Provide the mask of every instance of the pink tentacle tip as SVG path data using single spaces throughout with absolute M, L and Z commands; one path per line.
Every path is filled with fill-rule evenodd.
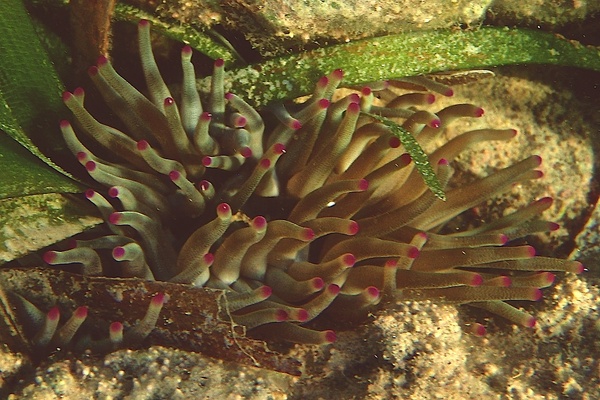
M 534 247 L 532 246 L 526 246 L 527 248 L 527 252 L 529 257 L 535 257 L 536 253 L 536 251 Z
M 549 232 L 550 231 L 555 231 L 559 229 L 560 227 L 561 226 L 557 223 L 553 222 L 549 222 L 548 225 Z
M 332 72 L 332 76 L 339 80 L 343 79 L 344 73 L 345 72 L 341 69 L 337 69 Z
M 191 46 L 187 45 L 185 45 L 182 49 L 182 53 L 187 56 L 191 55 L 192 54 L 192 50 Z
M 327 109 L 329 107 L 330 103 L 331 102 L 327 99 L 323 98 L 318 101 L 319 107 L 323 109 Z
M 287 321 L 289 317 L 288 312 L 283 309 L 277 309 L 275 312 L 275 320 L 279 322 Z
M 500 241 L 502 245 L 504 245 L 509 241 L 509 237 L 508 236 L 504 234 L 500 234 Z
M 231 208 L 229 204 L 225 203 L 221 203 L 217 206 L 216 211 L 218 216 L 221 217 L 227 217 L 231 216 Z
M 215 60 L 214 65 L 216 68 L 220 68 L 224 66 L 224 60 L 221 58 L 219 58 Z
M 448 166 L 449 164 L 448 160 L 443 158 L 438 161 L 438 165 L 443 166 Z
M 87 318 L 88 312 L 88 307 L 84 306 L 80 306 L 75 310 L 74 314 L 77 319 L 83 319 Z
M 203 258 L 205 265 L 211 266 L 213 264 L 214 260 L 214 254 L 210 253 L 206 253 L 203 257 Z
M 294 319 L 300 322 L 305 322 L 309 317 L 310 316 L 307 310 L 303 309 L 298 309 L 297 311 Z
M 441 125 L 441 120 L 436 118 L 431 120 L 428 125 L 432 128 L 436 129 L 440 127 Z
M 58 307 L 57 306 L 53 306 L 48 312 L 46 316 L 48 320 L 53 321 L 55 321 L 59 319 L 60 317 L 60 311 Z
M 173 98 L 171 97 L 166 97 L 164 100 L 164 106 L 171 106 L 175 104 L 175 102 Z
M 110 214 L 109 219 L 109 223 L 113 224 L 117 224 L 120 222 L 121 218 L 121 213 L 119 212 L 114 212 Z
M 120 246 L 116 246 L 118 247 L 113 248 L 112 255 L 115 260 L 120 260 L 125 255 L 125 251 L 124 247 Z
M 68 91 L 64 91 L 62 94 L 62 98 L 63 102 L 65 102 L 69 101 L 73 98 L 73 94 L 72 93 Z
M 181 175 L 178 170 L 173 170 L 169 172 L 169 177 L 171 180 L 172 181 L 176 181 L 180 179 Z
M 504 287 L 511 287 L 512 285 L 512 280 L 510 277 L 506 276 L 500 276 L 499 279 L 499 286 Z
M 370 87 L 366 86 L 362 88 L 361 91 L 362 96 L 370 96 L 372 93 L 372 89 Z
M 149 27 L 150 23 L 147 19 L 140 19 L 139 23 L 138 21 L 138 26 L 141 27 Z
M 65 129 L 71 127 L 71 125 L 69 121 L 67 120 L 61 120 L 59 124 L 59 125 L 61 129 Z
M 120 322 L 112 322 L 109 327 L 109 330 L 111 334 L 117 334 L 122 333 L 123 329 L 123 324 Z
M 548 285 L 552 285 L 554 282 L 556 278 L 556 275 L 550 272 L 545 272 L 544 275 L 545 280 Z
M 44 262 L 48 264 L 52 264 L 55 262 L 57 255 L 58 254 L 54 251 L 47 251 L 42 257 Z
M 538 301 L 542 299 L 543 295 L 542 291 L 538 288 L 534 288 L 532 292 L 532 295 L 531 300 L 534 301 Z
M 541 204 L 545 206 L 549 206 L 552 205 L 553 201 L 553 198 L 551 197 L 544 197 L 537 200 L 537 203 Z
M 267 158 L 260 160 L 260 166 L 264 169 L 269 169 L 271 166 L 271 161 Z
M 269 298 L 272 294 L 272 288 L 269 286 L 263 285 L 265 286 L 260 287 L 260 298 L 261 296 L 264 300 L 265 299 Z
M 411 163 L 412 162 L 412 158 L 409 153 L 404 153 L 399 157 L 399 161 L 400 161 L 402 165 L 407 165 Z
M 388 143 L 389 147 L 392 148 L 398 148 L 401 144 L 401 142 L 399 138 L 395 137 L 391 137 Z
M 474 111 L 474 112 L 473 116 L 478 118 L 483 116 L 485 112 L 483 108 L 479 107 L 477 107 Z
M 147 150 L 150 146 L 148 142 L 145 140 L 141 140 L 137 142 L 136 146 L 138 150 L 139 151 L 143 151 Z
M 384 265 L 385 268 L 396 268 L 398 263 L 397 260 L 393 259 L 389 259 L 391 260 L 387 260 Z
M 361 179 L 358 183 L 358 190 L 362 191 L 366 191 L 367 190 L 369 186 L 369 182 L 365 179 Z
M 295 119 L 291 122 L 290 127 L 290 128 L 294 130 L 298 130 L 302 128 L 302 123 L 296 119 Z
M 88 199 L 90 199 L 96 195 L 96 192 L 92 189 L 87 189 L 85 192 L 85 197 Z
M 427 234 L 424 232 L 420 232 L 415 235 L 418 236 L 423 240 L 427 240 L 428 238 Z
M 78 247 L 77 240 L 72 238 L 68 240 L 67 247 L 69 249 L 73 249 Z
M 312 285 L 315 290 L 322 290 L 325 284 L 324 280 L 320 277 L 316 277 L 311 280 Z
M 474 274 L 469 284 L 469 286 L 476 287 L 481 286 L 483 282 L 483 278 L 481 275 L 477 274 L 475 276 Z
M 360 111 L 360 105 L 357 103 L 353 102 L 348 105 L 347 112 L 348 112 L 352 114 L 358 114 Z
M 435 95 L 431 94 L 428 94 L 426 98 L 426 103 L 431 104 L 433 104 L 435 101 L 436 100 Z
M 85 167 L 87 171 L 91 172 L 95 171 L 95 170 L 97 166 L 95 162 L 93 161 L 88 161 L 87 163 L 86 161 Z
M 164 293 L 160 292 L 161 293 L 157 293 L 152 299 L 151 302 L 151 306 L 158 307 L 163 305 L 166 301 L 166 297 Z
M 336 333 L 332 330 L 328 330 L 323 332 L 324 339 L 323 337 L 325 343 L 334 343 L 337 339 Z
M 253 154 L 252 149 L 246 146 L 240 149 L 240 155 L 245 158 L 249 158 L 252 157 Z
M 283 154 L 286 152 L 286 148 L 284 144 L 280 143 L 275 143 L 273 146 L 273 150 L 274 154 L 279 155 Z
M 479 323 L 473 323 L 469 328 L 469 332 L 475 336 L 482 337 L 486 335 L 487 331 L 485 326 Z
M 100 55 L 97 60 L 97 65 L 99 69 L 107 64 L 108 64 L 108 58 L 104 55 Z
M 73 95 L 76 97 L 83 97 L 85 94 L 85 92 L 83 88 L 82 87 L 78 87 L 73 91 Z
M 413 246 L 411 246 L 407 253 L 407 257 L 411 259 L 415 259 L 419 256 L 420 252 L 420 251 L 417 247 Z
M 360 101 L 360 97 L 357 93 L 353 93 L 349 95 L 349 98 L 350 104 L 356 103 L 357 105 Z
M 442 94 L 446 97 L 450 97 L 454 96 L 454 90 L 451 88 L 449 88 Z
M 262 230 L 266 228 L 267 224 L 265 217 L 261 216 L 256 216 L 252 221 L 252 225 L 254 229 L 258 230 Z
M 80 162 L 85 161 L 88 157 L 87 153 L 83 152 L 78 152 L 76 156 L 77 160 Z
M 203 112 L 200 117 L 201 120 L 205 122 L 209 122 L 212 118 L 212 114 L 208 112 Z
M 583 273 L 584 271 L 588 271 L 587 270 L 581 262 L 577 261 L 574 262 L 574 267 L 571 271 L 577 274 Z
M 329 80 L 327 76 L 323 76 L 318 80 L 317 85 L 317 86 L 323 88 L 327 86 L 329 82 Z
M 206 156 L 202 158 L 202 165 L 205 167 L 210 167 L 212 163 L 212 157 L 208 156 Z
M 211 187 L 211 183 L 210 182 L 206 180 L 203 180 L 198 183 L 199 187 L 202 191 L 206 191 L 207 190 Z
M 108 193 L 108 195 L 112 198 L 117 198 L 119 195 L 120 194 L 118 188 L 113 186 L 114 187 L 109 188 Z
M 331 295 L 336 296 L 340 291 L 340 286 L 339 286 L 335 284 L 329 284 L 327 288 L 327 292 Z
M 301 235 L 303 241 L 308 242 L 312 241 L 315 237 L 315 235 L 314 231 L 310 228 L 304 228 Z
M 524 326 L 530 328 L 534 328 L 536 325 L 537 324 L 537 320 L 533 316 L 529 316 L 527 320 L 525 321 Z
M 356 235 L 359 231 L 359 224 L 355 221 L 349 221 L 347 233 L 349 235 Z
M 342 260 L 345 266 L 349 267 L 353 267 L 355 265 L 356 261 L 356 257 L 351 253 L 347 253 L 342 256 Z
M 365 289 L 366 292 L 369 297 L 375 300 L 375 299 L 379 298 L 380 294 L 380 290 L 376 287 L 374 286 L 370 286 Z
M 98 73 L 98 67 L 96 66 L 90 66 L 87 71 L 88 75 L 94 77 L 92 76 L 96 76 Z
M 224 95 L 224 96 L 226 100 L 231 100 L 233 98 L 234 94 L 231 92 L 229 92 Z

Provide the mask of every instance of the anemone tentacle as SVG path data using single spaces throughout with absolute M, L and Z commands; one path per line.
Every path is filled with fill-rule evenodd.
M 61 129 L 72 152 L 79 157 L 93 179 L 108 188 L 112 201 L 92 191 L 88 198 L 98 206 L 112 233 L 94 243 L 80 242 L 77 250 L 57 258 L 58 252 L 48 253 L 47 262 L 99 262 L 91 255 L 102 248 L 111 248 L 115 264 L 126 263 L 120 270 L 122 276 L 133 276 L 222 289 L 230 292 L 232 321 L 247 326 L 251 333 L 265 333 L 299 343 L 329 343 L 336 339 L 333 331 L 313 331 L 309 322 L 326 314 L 326 319 L 356 319 L 390 300 L 433 299 L 478 307 L 529 327 L 534 319 L 506 302 L 512 300 L 538 300 L 541 289 L 553 281 L 544 271 L 582 272 L 580 263 L 536 256 L 531 246 L 510 246 L 507 239 L 556 227 L 538 217 L 551 201 L 543 198 L 525 209 L 475 229 L 447 234 L 442 229 L 453 217 L 520 182 L 539 177 L 540 157 L 535 155 L 467 185 L 449 190 L 445 203 L 434 196 L 423 182 L 401 142 L 382 124 L 361 113 L 368 112 L 395 118 L 427 149 L 456 118 L 479 118 L 484 110 L 473 104 L 459 104 L 434 112 L 418 109 L 435 101 L 434 91 L 450 97 L 454 90 L 421 77 L 375 83 L 337 95 L 343 83 L 343 71 L 337 70 L 318 80 L 314 91 L 303 103 L 271 105 L 267 110 L 253 110 L 240 96 L 225 92 L 223 60 L 215 60 L 210 92 L 205 97 L 196 93 L 190 47 L 183 47 L 181 60 L 184 78 L 181 100 L 174 99 L 157 69 L 149 39 L 149 22 L 139 23 L 139 46 L 149 93 L 149 99 L 119 76 L 105 56 L 88 72 L 107 102 L 119 113 L 130 135 L 104 125 L 85 110 L 81 91 L 63 96 L 77 123 L 74 130 L 69 122 L 61 121 Z M 487 129 L 467 132 L 432 150 L 428 154 L 443 186 L 452 181 L 452 159 L 474 143 L 510 139 L 517 133 L 512 129 Z M 162 298 L 152 301 L 147 317 L 124 338 L 120 326 L 111 327 L 110 338 L 113 344 L 143 336 L 155 322 Z M 96 147 L 111 151 L 120 161 L 107 163 L 92 154 Z M 85 147 L 77 136 L 82 130 L 97 143 Z M 56 316 L 52 313 L 42 331 L 50 330 Z M 35 340 L 46 344 L 48 332 Z M 513 286 L 503 272 L 514 274 Z M 409 94 L 397 89 L 409 87 Z M 264 118 L 269 111 L 276 118 Z

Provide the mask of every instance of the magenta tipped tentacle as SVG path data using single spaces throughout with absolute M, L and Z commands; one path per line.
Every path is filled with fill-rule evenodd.
M 273 287 L 275 295 L 287 302 L 292 303 L 297 303 L 307 299 L 313 294 L 322 290 L 324 286 L 324 282 L 322 278 L 318 277 L 312 277 L 309 279 L 303 281 L 299 281 L 293 278 L 281 269 L 275 268 L 268 268 L 265 277 L 265 281 Z
M 181 103 L 181 120 L 184 131 L 190 136 L 194 133 L 200 117 L 203 112 L 202 103 L 201 104 L 199 93 L 196 88 L 196 79 L 194 67 L 191 61 L 192 55 L 192 48 L 187 45 L 182 48 L 181 55 L 181 60 L 183 75 Z
M 122 265 L 123 265 L 121 274 L 126 277 L 137 277 L 149 280 L 155 280 L 154 276 L 150 268 L 146 262 L 143 249 L 139 244 L 132 242 L 133 243 L 128 243 L 121 246 L 114 247 L 112 251 L 112 256 L 116 261 L 123 262 Z
M 303 304 L 302 306 L 308 313 L 308 317 L 305 322 L 309 322 L 315 318 L 325 310 L 334 300 L 340 292 L 340 287 L 335 284 L 329 284 L 324 290 L 311 300 L 308 302 Z
M 226 203 L 222 203 L 217 206 L 216 212 L 218 216 L 210 222 L 196 230 L 187 240 L 181 249 L 177 258 L 177 265 L 180 271 L 184 271 L 200 261 L 205 254 L 209 252 L 211 246 L 219 239 L 220 239 L 232 222 L 232 216 L 231 207 Z
M 185 199 L 183 206 L 190 217 L 196 217 L 202 214 L 205 208 L 205 198 L 192 182 L 187 179 L 177 170 L 172 170 L 168 175 L 171 180 L 181 191 Z
M 262 302 L 270 297 L 272 293 L 272 288 L 269 286 L 263 285 L 251 291 L 239 293 L 228 293 L 226 297 L 226 306 L 229 312 L 234 312 L 246 307 L 252 305 Z
M 76 333 L 80 327 L 86 319 L 88 314 L 88 307 L 82 306 L 76 309 L 68 320 L 58 329 L 52 339 L 50 345 L 55 346 L 61 348 L 70 343 Z
M 55 306 L 49 310 L 44 319 L 42 325 L 39 329 L 37 333 L 32 340 L 34 345 L 39 348 L 43 348 L 49 344 L 53 337 L 57 329 L 60 317 L 60 313 L 59 308 Z
M 153 102 L 159 109 L 163 109 L 163 100 L 168 97 L 172 96 L 160 73 L 153 54 L 150 36 L 150 22 L 146 20 L 141 20 L 138 24 L 138 45 L 142 67 L 150 95 Z
M 137 231 L 141 239 L 141 245 L 148 254 L 146 260 L 149 264 L 153 274 L 157 279 L 166 280 L 174 274 L 168 268 L 175 263 L 176 257 L 175 251 L 167 239 L 158 222 L 143 214 L 133 211 L 124 211 L 122 212 L 116 212 L 110 215 L 109 222 L 115 225 L 125 225 L 130 226 Z
M 238 229 L 226 238 L 215 253 L 215 259 L 211 271 L 214 276 L 227 286 L 238 280 L 240 273 L 240 268 L 242 260 L 250 247 L 262 239 L 265 235 L 267 227 L 267 223 L 265 218 L 261 216 L 256 216 L 250 223 L 248 227 Z
M 175 170 L 186 176 L 186 172 L 185 169 L 181 163 L 175 160 L 167 159 L 159 155 L 157 151 L 151 147 L 147 140 L 142 140 L 137 142 L 136 147 L 137 150 L 142 157 L 154 171 L 164 175 L 168 175 L 170 171 Z
M 264 280 L 267 267 L 267 261 L 270 253 L 277 243 L 286 238 L 294 239 L 306 242 L 311 242 L 314 238 L 314 232 L 309 228 L 303 227 L 286 220 L 275 220 L 267 223 L 267 230 L 263 239 L 249 248 L 241 262 L 241 268 L 240 273 L 243 277 L 256 280 Z
M 120 322 L 114 322 L 110 324 L 109 329 L 109 339 L 112 344 L 113 348 L 115 348 L 121 345 L 123 341 L 123 324 Z
M 280 308 L 268 308 L 251 312 L 246 314 L 240 315 L 234 315 L 233 320 L 238 324 L 246 326 L 247 329 L 252 329 L 257 327 L 263 325 L 271 323 L 282 322 L 288 320 L 288 314 L 284 309 Z
M 134 344 L 138 343 L 147 337 L 157 324 L 159 316 L 163 306 L 166 301 L 166 297 L 164 293 L 159 293 L 152 297 L 145 315 L 134 327 L 124 334 L 124 342 Z
M 294 175 L 288 182 L 287 188 L 290 193 L 301 198 L 305 196 L 323 185 L 334 166 L 337 159 L 343 152 L 349 142 L 354 131 L 360 110 L 360 106 L 356 103 L 350 103 L 347 108 L 345 115 L 337 130 L 331 143 L 319 149 L 323 149 L 315 156 L 315 160 L 320 160 L 308 165 L 302 170 Z
M 87 275 L 102 275 L 102 265 L 99 257 L 95 250 L 88 247 L 77 247 L 64 251 L 49 251 L 44 254 L 43 259 L 47 264 L 54 265 L 78 263 L 82 264 L 82 274 Z
M 270 147 L 264 155 L 258 162 L 252 174 L 246 179 L 244 183 L 229 201 L 231 203 L 233 210 L 239 210 L 245 204 L 268 171 L 273 169 L 277 161 L 285 152 L 285 147 L 282 143 L 277 143 Z

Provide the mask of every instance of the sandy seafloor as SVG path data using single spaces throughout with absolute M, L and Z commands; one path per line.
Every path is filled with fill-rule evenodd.
M 540 254 L 574 258 L 583 261 L 588 271 L 581 275 L 558 274 L 555 286 L 545 290 L 542 302 L 520 304 L 537 317 L 538 325 L 532 329 L 519 327 L 469 308 L 431 303 L 400 303 L 386 307 L 352 330 L 338 332 L 338 342 L 324 347 L 296 346 L 289 353 L 304 362 L 304 374 L 299 378 L 263 369 L 236 365 L 173 349 L 158 347 L 134 351 L 122 350 L 103 357 L 77 356 L 42 363 L 35 372 L 26 375 L 9 391 L 13 399 L 112 399 L 224 398 L 265 399 L 347 399 L 351 398 L 462 399 L 502 398 L 511 399 L 600 399 L 600 324 L 598 317 L 600 266 L 598 191 L 598 163 L 600 75 L 571 69 L 542 67 L 511 67 L 496 71 L 496 78 L 455 87 L 456 94 L 451 102 L 470 102 L 483 106 L 487 114 L 478 121 L 462 119 L 451 127 L 466 130 L 482 126 L 517 128 L 519 135 L 510 142 L 481 144 L 462 157 L 456 173 L 465 179 L 484 174 L 535 153 L 542 156 L 545 176 L 539 180 L 516 185 L 510 193 L 476 209 L 481 217 L 509 211 L 544 196 L 554 197 L 554 204 L 543 216 L 562 225 L 558 231 L 529 239 Z M 485 323 L 489 329 L 485 337 L 476 337 L 466 333 L 466 326 L 476 320 Z M 18 362 L 9 354 L 0 354 L 0 369 L 18 368 Z M 433 105 L 432 111 L 442 106 L 441 101 Z

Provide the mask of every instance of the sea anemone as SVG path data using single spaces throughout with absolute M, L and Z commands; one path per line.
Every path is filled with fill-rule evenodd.
M 45 252 L 44 261 L 52 265 L 80 263 L 82 274 L 130 277 L 221 289 L 229 292 L 228 315 L 251 334 L 299 343 L 329 343 L 336 339 L 334 331 L 316 329 L 337 320 L 356 322 L 385 302 L 424 299 L 475 306 L 525 326 L 533 326 L 536 319 L 506 301 L 540 299 L 540 289 L 553 283 L 551 271 L 582 272 L 581 263 L 538 256 L 530 245 L 513 245 L 512 240 L 534 233 L 556 229 L 556 224 L 538 218 L 553 201 L 545 197 L 514 213 L 465 231 L 445 231 L 444 226 L 456 216 L 519 183 L 540 177 L 541 158 L 534 155 L 476 181 L 458 186 L 452 180 L 452 160 L 467 147 L 482 141 L 510 140 L 517 132 L 511 129 L 484 129 L 466 132 L 440 145 L 440 133 L 456 118 L 478 118 L 484 109 L 470 104 L 457 104 L 433 113 L 417 108 L 435 102 L 431 90 L 451 97 L 451 88 L 423 78 L 373 83 L 360 88 L 340 89 L 344 71 L 336 70 L 318 80 L 313 93 L 302 99 L 257 110 L 235 94 L 224 92 L 224 61 L 215 60 L 209 93 L 199 94 L 188 45 L 182 51 L 183 82 L 178 102 L 162 79 L 152 54 L 148 21 L 139 22 L 139 45 L 148 98 L 123 79 L 104 56 L 88 72 L 106 102 L 121 120 L 125 131 L 101 123 L 84 108 L 84 91 L 80 87 L 62 97 L 76 119 L 75 131 L 66 119 L 59 124 L 68 147 L 100 188 L 84 193 L 106 221 L 105 233 L 89 240 L 76 240 L 70 250 Z M 439 181 L 447 189 L 444 201 L 429 189 L 391 124 L 381 122 L 381 117 L 395 120 L 424 147 Z

